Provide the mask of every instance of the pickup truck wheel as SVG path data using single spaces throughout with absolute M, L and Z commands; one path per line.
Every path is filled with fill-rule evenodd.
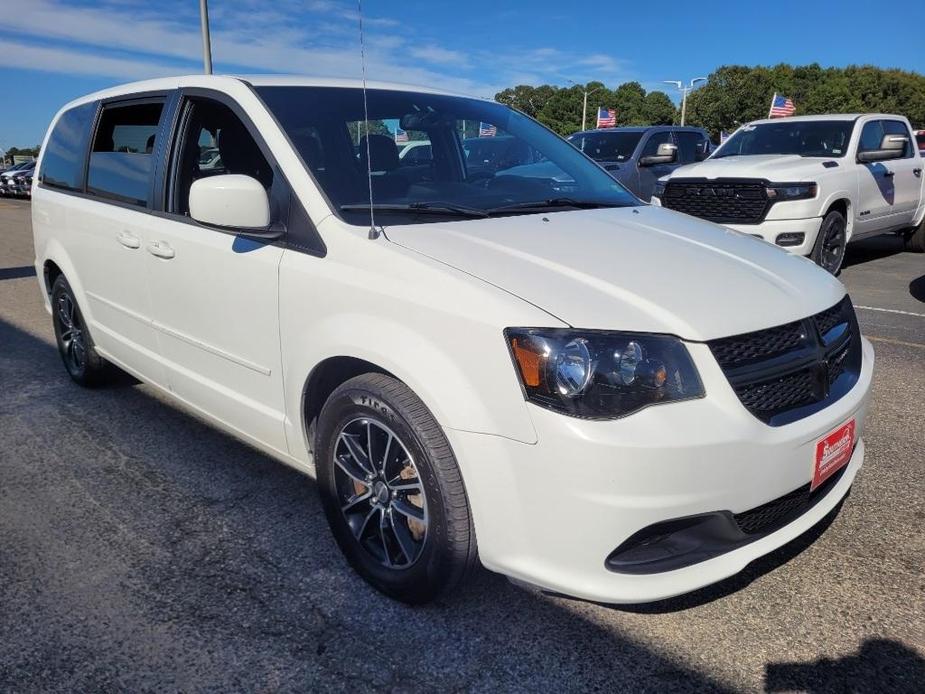
M 454 588 L 476 563 L 476 544 L 470 509 L 458 465 L 442 430 L 420 399 L 404 383 L 383 374 L 366 374 L 350 379 L 336 389 L 327 400 L 318 419 L 314 444 L 315 462 L 322 503 L 334 537 L 351 566 L 372 586 L 389 596 L 412 605 L 428 602 Z
M 909 251 L 920 253 L 925 252 L 925 219 L 918 226 L 908 232 L 904 237 L 904 248 Z
M 818 265 L 833 275 L 838 275 L 844 259 L 847 241 L 847 227 L 844 215 L 836 210 L 832 210 L 824 218 L 821 225 L 810 257 Z
M 59 353 L 70 377 L 81 386 L 93 387 L 104 384 L 112 375 L 112 367 L 97 352 L 73 293 L 66 279 L 61 275 L 54 281 L 51 298 L 53 326 Z

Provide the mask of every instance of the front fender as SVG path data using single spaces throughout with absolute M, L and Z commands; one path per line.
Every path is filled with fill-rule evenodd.
M 293 344 L 291 334 L 284 341 L 287 397 L 287 411 L 291 411 L 289 403 L 299 408 L 305 384 L 315 366 L 332 357 L 348 356 L 369 362 L 389 372 L 407 385 L 420 397 L 441 426 L 473 432 L 501 435 L 526 443 L 536 442 L 536 434 L 529 416 L 516 374 L 500 331 L 495 337 L 495 356 L 482 349 L 479 354 L 465 354 L 467 344 L 460 341 L 458 350 L 448 350 L 445 343 L 437 343 L 425 333 L 393 319 L 364 313 L 334 315 L 308 328 Z M 302 421 L 303 434 L 306 423 Z
M 322 259 L 295 252 L 285 253 L 280 266 L 279 312 L 289 440 L 292 455 L 304 455 L 303 389 L 314 368 L 328 358 L 345 356 L 365 360 L 403 380 L 423 401 L 442 427 L 500 436 L 534 444 L 536 434 L 502 330 L 509 326 L 564 325 L 545 312 L 489 284 L 383 239 L 374 242 L 346 230 L 332 235 L 327 256 Z

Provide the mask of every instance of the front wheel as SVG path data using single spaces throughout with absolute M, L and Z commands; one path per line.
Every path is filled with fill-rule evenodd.
M 314 456 L 322 502 L 335 539 L 352 567 L 370 584 L 389 596 L 410 604 L 425 603 L 455 588 L 476 562 L 476 545 L 471 513 L 459 468 L 442 429 L 418 397 L 403 383 L 383 374 L 367 374 L 348 380 L 330 395 L 319 416 L 314 445 Z
M 844 259 L 847 242 L 847 224 L 844 216 L 840 211 L 832 210 L 824 218 L 821 225 L 810 257 L 818 265 L 833 275 L 838 275 Z

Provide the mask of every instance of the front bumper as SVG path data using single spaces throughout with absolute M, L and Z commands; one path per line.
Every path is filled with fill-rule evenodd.
M 486 567 L 541 588 L 595 601 L 614 603 L 647 602 L 686 593 L 740 572 L 748 563 L 797 537 L 823 518 L 845 496 L 864 460 L 863 421 L 869 396 L 874 357 L 870 343 L 864 339 L 862 368 L 858 382 L 849 393 L 820 412 L 782 427 L 769 427 L 751 415 L 741 404 L 705 344 L 688 344 L 708 394 L 704 399 L 651 407 L 620 420 L 601 422 L 578 420 L 530 405 L 539 441 L 525 445 L 502 437 L 450 430 L 446 432 L 459 460 L 472 507 L 481 560 Z M 640 575 L 613 572 L 604 565 L 612 551 L 641 529 L 663 521 L 718 511 L 743 513 L 806 485 L 811 479 L 816 441 L 853 416 L 857 422 L 858 443 L 846 470 L 817 503 L 783 527 L 735 549 L 679 569 Z
M 761 238 L 769 243 L 780 246 L 797 255 L 809 255 L 812 251 L 821 224 L 822 218 L 814 217 L 815 218 L 784 220 L 766 220 L 760 224 L 744 225 L 726 224 L 725 226 L 739 232 Z M 778 242 L 781 236 L 791 234 L 803 234 L 802 242 L 796 245 L 782 245 Z

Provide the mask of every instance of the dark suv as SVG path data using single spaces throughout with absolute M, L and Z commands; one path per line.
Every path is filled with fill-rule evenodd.
M 676 126 L 640 126 L 589 130 L 570 135 L 567 140 L 609 171 L 613 177 L 644 201 L 650 201 L 656 180 L 680 166 L 705 159 L 713 149 L 707 132 L 700 128 Z

